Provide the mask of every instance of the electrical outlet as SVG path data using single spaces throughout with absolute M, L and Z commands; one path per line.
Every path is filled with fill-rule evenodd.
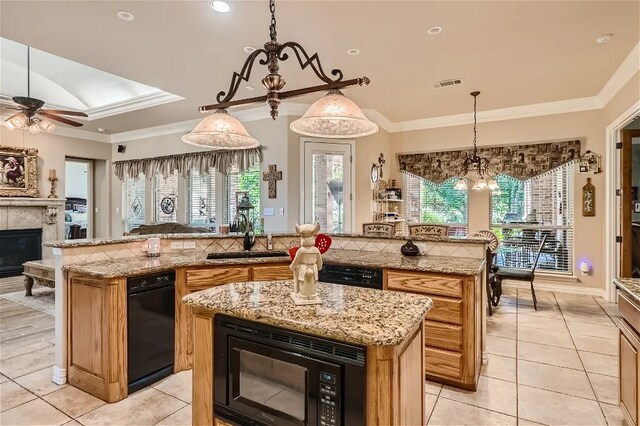
M 284 215 L 284 208 L 280 208 L 279 211 L 280 215 Z
M 121 208 L 117 207 L 116 206 L 115 211 L 116 214 L 119 213 L 120 209 Z
M 196 242 L 194 241 L 185 241 L 183 245 L 184 249 L 195 249 L 196 247 Z
M 170 246 L 172 250 L 182 250 L 184 247 L 184 243 L 181 241 L 172 241 Z

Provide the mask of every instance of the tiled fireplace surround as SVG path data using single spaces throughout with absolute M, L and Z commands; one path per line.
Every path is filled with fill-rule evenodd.
M 137 257 L 145 255 L 148 235 L 143 237 L 126 237 L 116 240 L 85 240 L 71 241 L 52 245 L 55 264 L 55 361 L 52 380 L 58 384 L 65 384 L 67 380 L 66 367 L 67 363 L 66 280 L 62 271 L 63 265 Z M 207 254 L 212 252 L 243 251 L 243 236 L 213 236 L 209 234 L 170 234 L 161 236 L 161 255 L 186 254 L 205 259 Z M 485 255 L 485 240 L 464 239 L 458 241 L 445 238 L 433 240 L 414 241 L 424 255 L 483 259 Z M 402 245 L 407 242 L 403 239 L 390 239 L 386 240 L 355 235 L 332 235 L 332 248 L 339 249 L 399 253 Z M 291 247 L 299 245 L 300 237 L 294 234 L 273 235 L 273 250 L 286 250 Z M 195 241 L 196 249 L 175 250 L 171 248 L 172 241 Z M 252 250 L 267 250 L 267 236 L 257 236 Z

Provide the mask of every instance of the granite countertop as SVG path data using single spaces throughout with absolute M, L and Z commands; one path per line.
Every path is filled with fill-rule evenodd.
M 616 278 L 613 282 L 620 290 L 632 298 L 632 300 L 640 306 L 640 278 Z
M 112 278 L 144 274 L 149 274 L 174 269 L 180 267 L 216 265 L 227 266 L 254 264 L 283 263 L 290 263 L 289 256 L 247 258 L 223 259 L 207 259 L 199 255 L 179 255 L 167 253 L 155 258 L 143 256 L 110 260 L 64 265 L 62 270 L 100 278 Z
M 400 253 L 390 252 L 378 252 L 351 250 L 331 249 L 323 255 L 323 261 L 328 263 L 341 264 L 349 266 L 377 267 L 384 268 L 436 273 L 464 275 L 470 276 L 479 274 L 483 270 L 485 263 L 484 259 L 463 258 L 459 257 L 437 256 L 428 255 L 424 256 L 405 256 Z
M 428 297 L 416 294 L 362 288 L 336 284 L 318 283 L 318 293 L 323 302 L 322 305 L 308 306 L 296 306 L 290 297 L 293 287 L 293 281 L 270 281 L 268 282 L 246 282 L 226 284 L 190 294 L 183 298 L 182 302 L 190 306 L 249 320 L 350 343 L 368 346 L 394 346 L 402 343 L 432 306 L 432 300 Z

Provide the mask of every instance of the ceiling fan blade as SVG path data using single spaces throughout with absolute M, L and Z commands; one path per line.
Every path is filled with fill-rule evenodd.
M 76 127 L 81 127 L 83 124 L 52 114 L 48 112 L 42 111 L 40 111 L 39 114 L 48 118 L 52 120 L 56 121 Z
M 82 117 L 88 117 L 87 113 L 75 111 L 58 110 L 52 109 L 43 109 L 38 113 L 43 113 L 43 112 L 56 114 L 61 115 L 75 116 Z

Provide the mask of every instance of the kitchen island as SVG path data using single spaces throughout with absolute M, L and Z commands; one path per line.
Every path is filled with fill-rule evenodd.
M 355 378 L 341 387 L 345 395 L 336 394 L 330 384 L 342 380 L 329 373 L 329 381 L 323 381 L 327 367 L 320 372 L 320 399 L 315 389 L 303 389 L 302 407 L 310 407 L 307 411 L 281 408 L 283 412 L 294 413 L 310 424 L 341 424 L 331 422 L 332 415 L 324 411 L 332 406 L 344 407 L 344 417 L 362 420 L 362 424 L 383 424 L 387 425 L 424 424 L 424 334 L 423 321 L 432 304 L 430 297 L 391 291 L 384 291 L 323 283 L 318 283 L 318 294 L 324 303 L 316 306 L 296 306 L 288 296 L 294 287 L 291 281 L 271 281 L 267 282 L 246 282 L 226 284 L 187 295 L 181 300 L 193 310 L 194 351 L 193 374 L 193 424 L 214 425 L 214 400 L 216 408 L 216 416 L 228 419 L 238 412 L 226 407 L 226 390 L 232 388 L 227 379 L 236 385 L 243 372 L 231 371 L 234 362 L 229 359 L 242 350 L 219 351 L 221 342 L 215 338 L 225 324 L 218 324 L 217 317 L 237 319 L 245 325 L 227 328 L 244 331 L 244 340 L 256 340 L 258 347 L 264 347 L 266 336 L 295 335 L 300 347 L 299 351 L 307 357 L 314 352 L 319 359 L 329 359 L 335 364 L 336 354 L 362 351 L 364 356 L 353 356 L 352 367 L 359 362 L 364 370 L 360 376 L 355 372 L 351 377 L 364 377 L 361 389 L 353 389 Z M 250 403 L 261 420 L 271 417 L 270 423 L 282 413 L 255 403 L 256 398 Z M 284 370 L 279 374 L 284 377 L 291 364 L 277 359 L 278 348 L 261 352 L 272 354 L 272 364 L 281 365 Z M 364 404 L 349 402 L 358 398 L 357 391 L 363 392 Z M 325 356 L 320 354 L 320 347 L 336 347 L 341 351 L 325 349 Z M 287 352 L 293 351 L 293 340 L 287 340 Z M 322 393 L 325 387 L 328 393 L 326 404 Z M 359 418 L 357 411 L 359 406 L 364 411 Z M 230 371 L 224 374 L 227 364 Z M 297 400 L 292 396 L 289 402 Z

